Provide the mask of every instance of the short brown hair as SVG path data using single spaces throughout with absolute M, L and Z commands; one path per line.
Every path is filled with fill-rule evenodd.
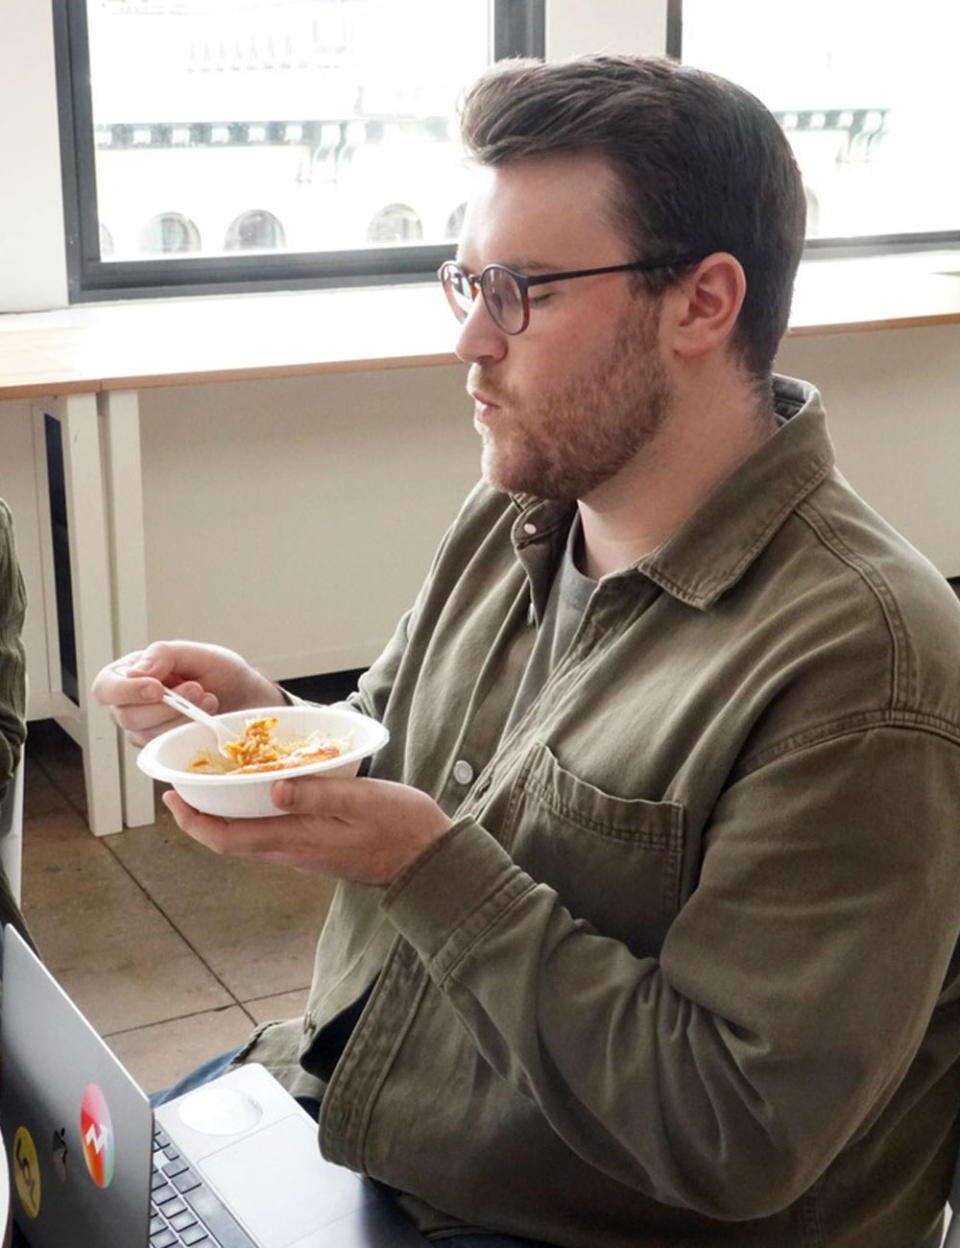
M 787 140 L 772 114 L 751 93 L 720 77 L 661 58 L 596 55 L 555 64 L 523 59 L 501 61 L 484 74 L 465 96 L 460 125 L 468 155 L 484 166 L 497 166 L 548 153 L 587 151 L 605 156 L 619 180 L 623 195 L 613 207 L 615 220 L 624 227 L 639 259 L 673 255 L 705 256 L 717 250 L 736 255 L 746 274 L 747 290 L 732 341 L 749 373 L 758 380 L 768 380 L 776 350 L 787 326 L 793 286 L 805 235 L 805 198 L 800 174 Z M 678 273 L 648 275 L 653 290 L 663 289 Z

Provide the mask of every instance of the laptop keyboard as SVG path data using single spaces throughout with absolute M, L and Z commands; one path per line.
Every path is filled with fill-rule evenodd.
M 154 1135 L 153 1173 L 151 1179 L 151 1211 L 149 1234 L 149 1248 L 171 1248 L 182 1245 L 192 1248 L 255 1248 L 254 1243 L 196 1171 L 179 1153 L 173 1143 L 162 1129 L 156 1127 Z

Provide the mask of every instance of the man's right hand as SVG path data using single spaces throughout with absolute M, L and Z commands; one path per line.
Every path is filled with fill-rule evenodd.
M 281 705 L 284 699 L 280 689 L 251 667 L 239 654 L 220 646 L 194 642 L 154 642 L 144 649 L 127 654 L 104 667 L 94 680 L 91 691 L 96 701 L 109 707 L 114 718 L 132 743 L 140 746 L 185 719 L 162 701 L 164 687 L 171 688 L 210 714 L 235 710 Z

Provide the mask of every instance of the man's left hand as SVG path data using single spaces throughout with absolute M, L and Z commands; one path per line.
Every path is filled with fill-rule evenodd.
M 412 787 L 384 780 L 307 777 L 276 780 L 272 790 L 272 802 L 287 813 L 286 817 L 228 820 L 198 812 L 171 790 L 162 799 L 183 831 L 215 852 L 280 863 L 302 871 L 374 885 L 387 886 L 452 824 L 431 797 Z

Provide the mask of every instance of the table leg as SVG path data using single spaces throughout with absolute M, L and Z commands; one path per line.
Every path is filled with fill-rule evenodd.
M 98 402 L 101 424 L 107 509 L 108 540 L 111 557 L 115 654 L 122 655 L 147 645 L 146 577 L 138 394 L 134 391 L 101 392 Z M 136 767 L 137 750 L 121 736 L 120 761 L 124 825 L 140 826 L 152 823 L 155 817 L 153 782 Z
M 62 624 L 66 607 L 72 616 L 72 640 L 60 627 L 59 661 L 64 677 L 64 705 L 70 706 L 63 725 L 78 741 L 82 749 L 89 827 L 98 836 L 118 831 L 122 828 L 117 732 L 109 713 L 90 699 L 89 688 L 96 671 L 113 658 L 113 628 L 104 485 L 101 464 L 100 437 L 96 398 L 93 394 L 77 394 L 37 404 L 39 444 L 45 448 L 51 484 L 51 516 L 54 529 L 59 531 L 61 518 L 65 518 L 64 540 L 68 551 L 68 569 L 60 567 L 55 592 L 46 594 L 49 622 Z M 65 661 L 75 657 L 76 688 L 66 688 L 66 678 L 72 676 Z M 58 498 L 61 466 L 63 498 Z

